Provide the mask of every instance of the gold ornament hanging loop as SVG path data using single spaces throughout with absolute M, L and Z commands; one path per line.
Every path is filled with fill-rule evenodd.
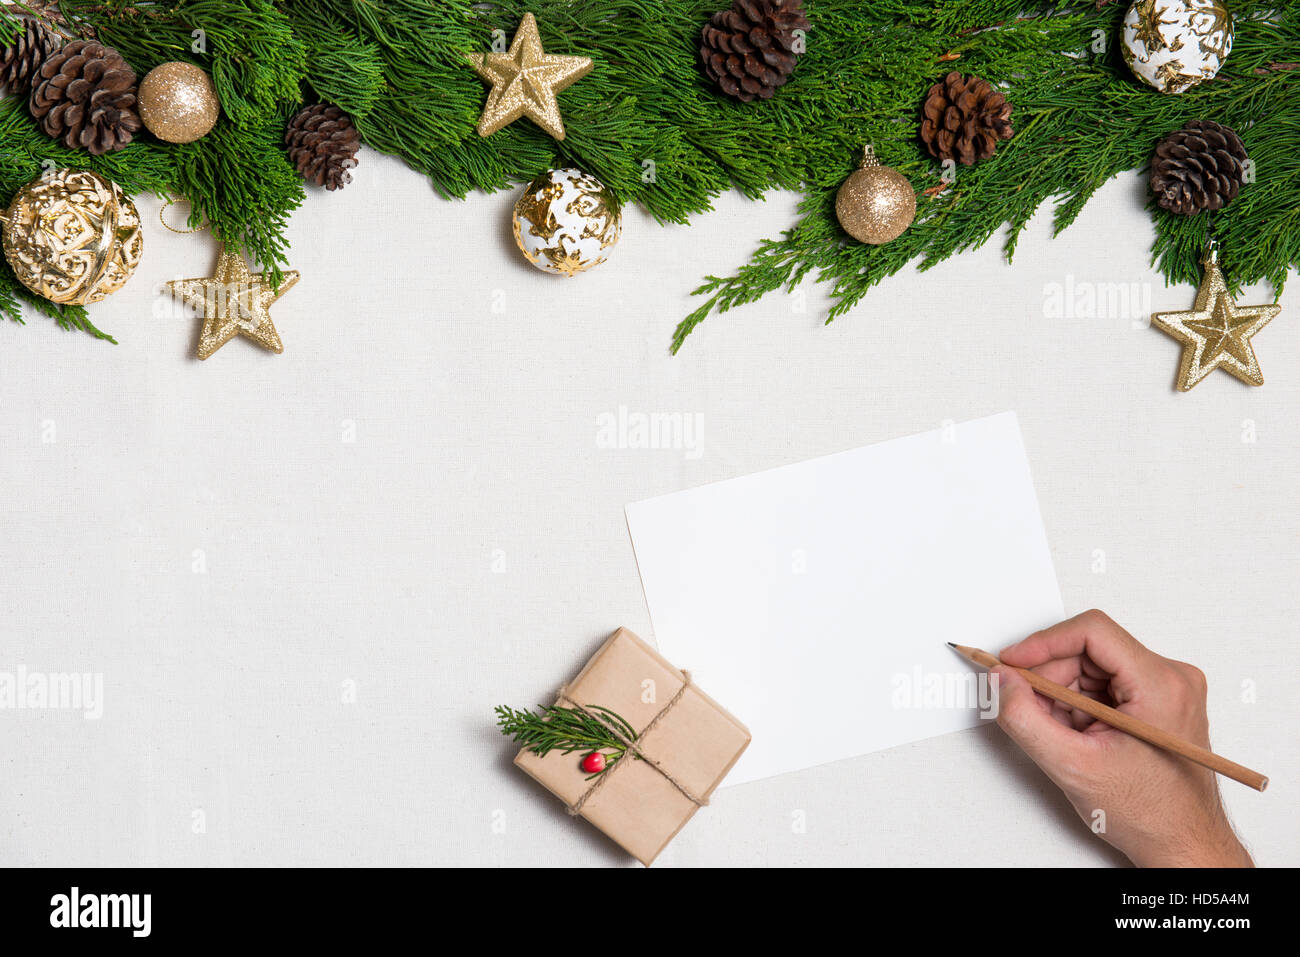
M 182 230 L 172 226 L 165 220 L 165 212 L 180 201 L 169 196 L 167 201 L 159 211 L 159 218 L 163 227 L 174 233 L 181 235 L 186 235 L 198 232 L 206 228 L 208 224 L 204 222 L 197 226 Z

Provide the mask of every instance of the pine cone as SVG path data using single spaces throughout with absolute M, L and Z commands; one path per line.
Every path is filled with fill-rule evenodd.
M 726 93 L 744 102 L 772 97 L 776 89 L 787 81 L 797 62 L 795 31 L 806 31 L 811 27 L 803 12 L 802 0 L 735 0 L 731 9 L 716 12 L 702 30 L 700 53 L 705 74 Z
M 9 94 L 25 95 L 29 92 L 33 78 L 44 61 L 62 46 L 63 39 L 39 20 L 28 20 L 24 31 L 15 38 L 12 44 L 0 53 L 0 84 Z
M 930 88 L 924 105 L 920 136 L 931 155 L 941 160 L 953 159 L 968 166 L 994 155 L 998 141 L 1011 138 L 1013 131 L 1010 116 L 1013 108 L 1004 95 L 984 79 L 952 72 Z
M 48 136 L 61 140 L 70 148 L 84 148 L 94 156 L 125 147 L 143 127 L 136 109 L 137 75 L 116 51 L 95 41 L 73 40 L 46 58 L 33 80 L 29 108 Z
M 356 155 L 361 145 L 360 135 L 350 117 L 337 106 L 322 103 L 303 108 L 290 120 L 285 137 L 290 159 L 305 180 L 333 191 L 351 183 L 350 169 L 357 165 Z
M 1244 180 L 1247 155 L 1243 142 L 1231 128 L 1212 121 L 1192 120 L 1181 129 L 1166 136 L 1158 145 L 1151 162 L 1150 186 L 1159 206 L 1177 215 L 1191 215 L 1207 210 L 1220 210 L 1236 197 Z

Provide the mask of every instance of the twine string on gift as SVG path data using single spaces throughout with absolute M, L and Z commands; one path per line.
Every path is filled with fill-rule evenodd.
M 685 797 L 699 807 L 707 806 L 708 800 L 697 797 L 657 761 L 645 754 L 636 741 L 627 737 L 607 721 L 567 695 L 567 685 L 559 690 L 556 697 L 571 705 L 584 715 L 604 723 L 625 748 L 624 754 L 610 767 L 599 774 L 590 786 L 567 810 L 571 816 L 579 815 L 587 802 L 600 788 L 610 776 L 622 766 L 629 754 L 645 762 L 661 775 Z M 691 676 L 688 671 L 682 670 L 683 684 L 667 703 L 639 733 L 639 740 L 643 741 L 646 737 L 681 699 L 691 683 Z

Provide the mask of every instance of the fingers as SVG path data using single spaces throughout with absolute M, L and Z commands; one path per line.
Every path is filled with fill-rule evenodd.
M 1065 660 L 1072 664 L 1057 667 L 1064 673 L 1096 680 L 1105 680 L 1113 677 L 1132 678 L 1144 660 L 1153 655 L 1128 633 L 1102 612 L 1090 610 L 1032 635 L 1004 650 L 1000 657 L 1007 664 L 1038 670 L 1050 662 Z
M 1105 677 L 1094 677 L 1086 673 L 1080 675 L 1079 680 L 1079 688 L 1082 692 L 1087 693 L 1099 700 L 1105 700 L 1105 693 L 1108 689 L 1109 679 Z
M 1058 684 L 1078 690 L 1081 688 L 1081 681 L 1086 677 L 1080 666 L 1081 658 L 1071 658 L 1053 659 L 1032 668 L 1034 672 L 1047 679 Z
M 1068 706 L 1060 702 L 1053 702 L 1050 714 L 1057 723 L 1069 728 L 1073 728 L 1072 709 Z
M 1080 744 L 1078 732 L 1073 729 L 1069 715 L 1062 715 L 1064 721 L 1054 714 L 1054 702 L 1036 695 L 1024 677 L 1012 668 L 999 668 L 992 671 L 998 678 L 998 724 L 1038 765 L 1050 773 L 1068 763 Z

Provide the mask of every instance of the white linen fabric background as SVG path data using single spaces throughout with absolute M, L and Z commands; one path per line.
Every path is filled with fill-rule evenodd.
M 703 274 L 730 274 L 761 240 L 794 223 L 796 197 L 779 193 L 758 204 L 730 194 L 688 228 L 662 228 L 632 209 L 610 262 L 572 281 L 532 269 L 512 247 L 509 193 L 447 203 L 398 161 L 365 151 L 355 184 L 335 195 L 313 190 L 289 230 L 301 282 L 272 309 L 287 352 L 277 357 L 237 339 L 203 364 L 191 358 L 199 324 L 159 293 L 165 280 L 209 274 L 217 253 L 208 235 L 176 236 L 158 225 L 158 202 L 142 199 L 147 255 L 136 279 L 92 315 L 121 345 L 102 344 L 41 319 L 0 324 L 3 529 L 0 539 L 0 671 L 102 675 L 102 718 L 56 709 L 0 710 L 6 785 L 0 792 L 0 862 L 16 865 L 629 864 L 616 847 L 510 766 L 512 748 L 494 729 L 492 706 L 543 703 L 619 624 L 653 639 L 622 511 L 627 502 L 1010 409 L 1018 413 L 1067 610 L 1103 607 L 1149 646 L 1207 671 L 1214 746 L 1273 778 L 1265 795 L 1224 782 L 1231 813 L 1261 864 L 1300 864 L 1300 735 L 1295 692 L 1300 614 L 1300 287 L 1292 279 L 1279 317 L 1254 340 L 1268 384 L 1253 390 L 1218 372 L 1187 395 L 1172 389 L 1180 346 L 1144 324 L 1149 310 L 1189 308 L 1194 289 L 1166 286 L 1147 265 L 1151 232 L 1138 173 L 1110 182 L 1059 240 L 1041 211 L 1007 266 L 996 243 L 930 270 L 890 278 L 847 316 L 824 328 L 825 291 L 813 283 L 703 323 L 676 359 L 667 343 Z M 722 791 L 663 854 L 659 865 L 1105 865 L 1121 863 L 996 727 L 984 727 Z M 599 429 L 623 409 L 630 415 L 684 413 L 703 426 L 694 448 L 612 448 Z M 1111 284 L 1131 284 L 1137 300 L 1124 309 Z M 1110 301 L 1089 315 L 1088 291 Z M 1270 301 L 1258 287 L 1240 302 Z

